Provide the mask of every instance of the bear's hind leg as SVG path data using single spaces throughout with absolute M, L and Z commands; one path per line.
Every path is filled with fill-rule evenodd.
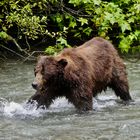
M 110 87 L 114 90 L 116 95 L 120 97 L 123 101 L 131 101 L 132 99 L 129 92 L 129 87 L 128 83 L 127 78 L 122 76 L 123 77 L 118 77 L 113 80 L 112 81 L 110 85 Z

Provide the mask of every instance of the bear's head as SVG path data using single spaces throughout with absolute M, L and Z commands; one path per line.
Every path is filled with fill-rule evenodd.
M 32 82 L 32 87 L 38 91 L 40 91 L 45 90 L 46 86 L 52 84 L 58 80 L 59 78 L 63 77 L 65 67 L 67 66 L 68 62 L 65 58 L 63 58 L 59 57 L 59 58 L 51 56 L 39 56 L 37 62 L 37 63 L 34 70 L 35 78 L 33 84 Z

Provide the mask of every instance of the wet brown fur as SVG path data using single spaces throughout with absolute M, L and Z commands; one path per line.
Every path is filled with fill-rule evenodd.
M 55 98 L 63 96 L 67 98 L 69 102 L 73 103 L 78 110 L 92 110 L 92 99 L 94 95 L 94 97 L 103 90 L 104 90 L 108 87 L 112 88 L 115 92 L 115 94 L 125 101 L 131 100 L 126 72 L 125 66 L 122 60 L 113 46 L 110 42 L 104 39 L 99 37 L 95 37 L 77 48 L 73 48 L 65 49 L 56 56 L 42 56 L 38 59 L 37 64 L 35 70 L 36 79 L 35 80 L 37 83 L 37 93 L 30 98 L 38 102 L 38 106 L 44 105 L 48 108 Z

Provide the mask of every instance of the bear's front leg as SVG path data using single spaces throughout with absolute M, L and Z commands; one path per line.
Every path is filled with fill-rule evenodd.
M 69 102 L 73 103 L 76 108 L 79 112 L 88 111 L 93 109 L 93 102 L 92 91 L 91 93 L 86 91 L 87 92 L 82 91 L 81 93 L 80 90 L 78 92 L 74 92 L 72 95 L 67 97 L 69 101 Z
M 53 99 L 53 96 L 51 96 L 47 93 L 43 93 L 37 92 L 32 96 L 31 96 L 27 103 L 27 104 L 31 103 L 32 104 L 35 102 L 33 101 L 37 102 L 37 109 L 41 107 L 41 108 L 45 108 L 44 109 L 49 107 L 53 101 L 54 97 Z

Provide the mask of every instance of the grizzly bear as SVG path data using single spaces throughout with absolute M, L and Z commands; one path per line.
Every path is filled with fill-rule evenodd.
M 62 97 L 63 96 L 76 107 L 79 111 L 83 111 L 92 110 L 93 99 L 96 95 L 102 91 L 107 89 L 107 87 L 112 88 L 117 96 L 118 96 L 124 101 L 130 101 L 131 97 L 129 93 L 129 89 L 127 77 L 126 70 L 125 66 L 122 60 L 119 56 L 116 50 L 112 44 L 108 41 L 100 37 L 96 37 L 86 42 L 82 45 L 78 47 L 74 48 L 69 48 L 65 49 L 56 56 L 40 56 L 37 61 L 37 64 L 34 71 L 35 75 L 35 80 L 32 84 L 33 88 L 36 89 L 36 93 L 29 99 L 29 103 L 33 100 L 37 101 L 39 107 L 43 105 L 47 109 L 53 101 L 58 97 Z

